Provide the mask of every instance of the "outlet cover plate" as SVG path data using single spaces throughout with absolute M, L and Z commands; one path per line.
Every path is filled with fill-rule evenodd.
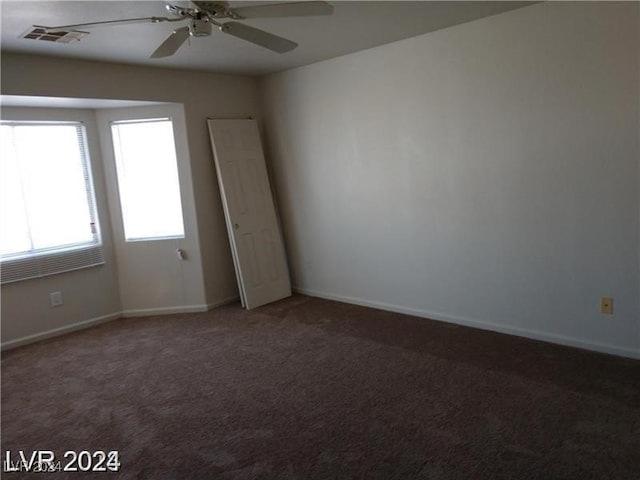
M 63 303 L 62 293 L 58 291 L 59 292 L 51 292 L 50 295 L 50 303 L 52 307 L 61 306 Z
M 603 314 L 613 314 L 613 298 L 609 297 L 602 297 L 600 300 L 600 313 Z

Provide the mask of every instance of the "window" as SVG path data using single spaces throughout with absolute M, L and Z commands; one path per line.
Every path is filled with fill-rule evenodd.
M 161 118 L 112 122 L 111 127 L 125 239 L 129 241 L 184 237 L 184 231 L 177 162 L 172 123 L 171 118 Z
M 2 283 L 48 275 L 104 263 L 95 207 L 85 136 L 84 126 L 78 122 L 25 122 L 1 121 L 0 126 L 0 164 L 1 172 L 0 187 L 0 259 L 2 263 Z

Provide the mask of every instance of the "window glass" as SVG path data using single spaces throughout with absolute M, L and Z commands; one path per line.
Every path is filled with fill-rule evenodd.
M 111 126 L 124 231 L 126 240 L 141 240 L 184 237 L 184 231 L 177 162 L 172 120 L 165 118 L 114 122 Z
M 62 252 L 71 252 L 100 244 L 95 212 L 93 187 L 91 182 L 84 128 L 81 123 L 61 122 L 55 123 L 2 121 L 0 125 L 0 258 L 3 263 L 2 282 L 7 279 L 12 268 L 8 263 L 37 258 Z M 58 272 L 44 271 L 23 262 L 19 265 L 25 272 L 19 279 Z M 72 261 L 64 269 L 72 269 L 83 266 Z M 97 263 L 103 263 L 101 249 Z M 96 264 L 96 257 L 89 264 Z

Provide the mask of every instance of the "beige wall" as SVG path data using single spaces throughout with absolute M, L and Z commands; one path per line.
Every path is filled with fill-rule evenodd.
M 95 193 L 97 210 L 105 256 L 104 265 L 56 275 L 2 285 L 1 294 L 1 336 L 3 345 L 17 344 L 22 339 L 27 340 L 47 332 L 65 331 L 76 326 L 80 323 L 92 323 L 119 317 L 121 309 L 116 265 L 105 185 L 103 164 L 101 160 L 96 118 L 93 110 L 67 109 L 10 108 L 2 108 L 2 119 L 27 120 L 57 120 L 80 121 L 85 123 Z M 63 292 L 63 306 L 51 307 L 49 294 L 56 291 Z
M 204 287 L 197 221 L 184 109 L 181 104 L 161 104 L 152 106 L 101 109 L 97 111 L 97 120 L 101 141 L 114 242 L 118 268 L 118 279 L 123 315 L 127 316 L 190 311 L 203 311 L 207 309 Z M 170 117 L 173 125 L 183 220 L 185 233 L 183 238 L 157 239 L 150 241 L 126 241 L 124 231 L 113 149 L 110 123 L 115 121 Z M 182 260 L 174 252 L 180 248 L 186 255 Z M 150 170 L 150 179 L 154 176 Z
M 216 178 L 206 122 L 207 117 L 232 118 L 259 117 L 256 80 L 248 77 L 225 75 L 178 70 L 170 70 L 7 53 L 3 52 L 1 58 L 1 80 L 2 94 L 11 95 L 105 99 L 179 103 L 184 107 L 194 204 L 204 284 L 199 291 L 204 293 L 204 301 L 209 307 L 237 297 L 237 288 Z M 94 285 L 87 270 L 64 274 L 74 284 L 64 283 L 65 303 L 64 309 L 56 310 L 49 307 L 48 292 L 60 289 L 59 276 L 2 286 L 2 342 L 4 343 L 57 328 L 65 328 L 75 323 L 118 314 L 122 309 L 115 280 L 115 272 L 111 270 Z M 83 307 L 75 307 L 72 299 L 75 294 L 88 298 Z M 197 299 L 185 295 L 186 303 L 193 304 Z M 109 216 L 101 213 L 103 226 Z M 145 305 L 136 305 L 136 310 L 144 310 Z M 175 278 L 176 286 L 183 278 Z
M 639 207 L 639 21 L 637 2 L 547 2 L 267 77 L 261 83 L 270 160 L 273 169 L 294 284 L 301 292 L 640 358 Z M 599 297 L 614 296 L 614 316 L 599 314 Z
M 237 295 L 237 289 L 224 221 L 206 125 L 206 117 L 229 118 L 258 117 L 258 106 L 256 80 L 248 77 L 224 75 L 180 70 L 170 70 L 8 53 L 3 53 L 1 58 L 2 70 L 1 84 L 3 95 L 15 95 L 133 100 L 179 103 L 183 105 L 191 160 L 191 169 L 206 302 L 211 305 L 223 302 Z M 3 307 L 11 300 L 3 298 Z

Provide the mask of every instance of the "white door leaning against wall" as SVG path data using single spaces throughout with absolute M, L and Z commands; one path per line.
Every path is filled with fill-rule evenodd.
M 258 129 L 255 120 L 218 120 L 210 119 L 208 124 L 225 215 L 242 302 L 246 308 L 254 308 L 290 296 L 291 290 L 285 255 L 272 197 Z

